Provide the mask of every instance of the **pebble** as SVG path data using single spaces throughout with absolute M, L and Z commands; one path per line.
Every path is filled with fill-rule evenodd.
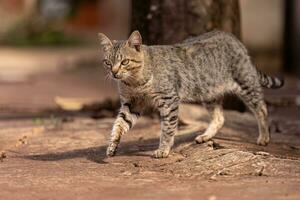
M 7 157 L 5 152 L 3 151 L 1 152 L 0 153 L 0 162 L 4 162 L 2 161 Z
M 130 176 L 133 174 L 129 171 L 125 171 L 124 173 L 123 171 L 123 175 Z
M 257 151 L 259 152 L 255 152 L 255 155 L 268 156 L 270 156 L 270 153 L 261 151 Z

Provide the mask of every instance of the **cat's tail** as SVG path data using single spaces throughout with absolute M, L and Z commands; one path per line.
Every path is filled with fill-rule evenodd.
M 258 70 L 258 75 L 260 83 L 263 87 L 274 89 L 281 88 L 284 84 L 284 78 L 282 77 L 274 77 L 267 75 L 262 72 Z

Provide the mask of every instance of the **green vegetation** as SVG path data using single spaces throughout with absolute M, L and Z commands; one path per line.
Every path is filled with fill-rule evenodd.
M 4 45 L 23 46 L 57 46 L 74 45 L 78 45 L 83 43 L 83 41 L 76 37 L 65 34 L 62 30 L 56 30 L 50 26 L 48 26 L 44 27 L 37 24 L 33 24 L 29 23 L 24 25 L 14 27 L 14 28 L 8 31 L 0 41 L 0 43 Z

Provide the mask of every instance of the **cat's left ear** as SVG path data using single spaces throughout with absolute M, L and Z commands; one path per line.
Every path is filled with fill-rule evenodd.
M 138 51 L 142 50 L 141 49 L 142 41 L 142 37 L 140 33 L 138 32 L 140 31 L 136 31 L 132 32 L 132 33 L 129 38 L 128 41 L 127 40 L 129 46 L 136 49 Z
M 113 46 L 111 41 L 110 40 L 106 35 L 102 33 L 98 33 L 98 37 L 101 47 L 101 48 L 104 52 L 107 51 Z

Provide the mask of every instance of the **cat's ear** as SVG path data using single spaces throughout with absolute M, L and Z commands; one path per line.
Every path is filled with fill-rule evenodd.
M 98 33 L 98 38 L 100 42 L 101 48 L 103 51 L 107 51 L 113 46 L 111 41 L 106 35 L 102 33 Z
M 138 32 L 140 31 L 136 31 L 132 32 L 132 33 L 129 38 L 128 41 L 127 40 L 129 46 L 136 49 L 138 51 L 140 51 L 142 43 L 142 37 L 140 33 Z

